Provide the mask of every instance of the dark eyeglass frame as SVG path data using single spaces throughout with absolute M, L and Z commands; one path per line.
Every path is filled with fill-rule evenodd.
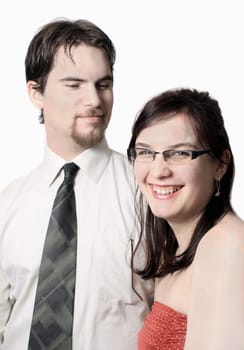
M 210 153 L 211 151 L 210 149 L 202 150 L 192 150 L 178 149 L 180 150 L 175 149 L 171 149 L 160 152 L 145 148 L 141 147 L 136 147 L 134 148 L 128 148 L 127 151 L 127 155 L 130 161 L 134 162 L 136 159 L 136 150 L 141 150 L 150 151 L 152 156 L 152 161 L 155 160 L 157 154 L 161 154 L 166 162 L 170 159 L 170 156 L 166 156 L 171 152 L 187 152 L 191 154 L 191 156 L 190 160 L 196 159 L 198 157 L 204 154 Z

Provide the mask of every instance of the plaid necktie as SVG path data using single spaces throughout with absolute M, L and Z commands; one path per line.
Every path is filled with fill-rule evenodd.
M 64 180 L 57 192 L 52 211 L 45 241 L 39 275 L 29 343 L 29 350 L 37 350 L 41 349 L 56 350 L 72 350 L 73 311 L 75 288 L 76 256 L 77 226 L 76 215 L 75 196 L 73 187 L 75 177 L 79 168 L 75 163 L 66 163 L 63 168 L 65 176 Z

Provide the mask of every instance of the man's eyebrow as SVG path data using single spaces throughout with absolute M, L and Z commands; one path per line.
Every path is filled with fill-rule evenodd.
M 103 81 L 109 81 L 113 82 L 113 76 L 111 75 L 107 75 L 97 80 L 96 83 L 99 83 Z
M 58 80 L 62 82 L 68 82 L 70 81 L 75 82 L 73 81 L 78 82 L 84 82 L 87 80 L 76 77 L 70 76 L 66 76 L 68 77 L 65 77 Z
M 75 76 L 68 76 L 63 78 L 62 78 L 58 81 L 65 82 L 81 82 L 79 83 L 87 82 L 87 80 L 85 79 L 79 78 Z M 99 79 L 95 82 L 96 84 L 101 82 L 104 81 L 109 81 L 113 82 L 113 76 L 111 75 L 107 75 Z

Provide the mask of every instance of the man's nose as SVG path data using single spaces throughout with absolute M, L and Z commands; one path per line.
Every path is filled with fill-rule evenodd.
M 101 102 L 99 92 L 95 85 L 91 84 L 90 84 L 88 85 L 87 85 L 83 92 L 82 96 L 83 100 L 83 104 L 87 106 L 97 107 L 100 106 Z

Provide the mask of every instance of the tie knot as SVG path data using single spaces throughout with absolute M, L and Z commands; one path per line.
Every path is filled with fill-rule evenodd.
M 68 163 L 63 166 L 65 178 L 65 182 L 73 182 L 76 175 L 79 169 L 79 165 L 78 167 L 75 163 Z

